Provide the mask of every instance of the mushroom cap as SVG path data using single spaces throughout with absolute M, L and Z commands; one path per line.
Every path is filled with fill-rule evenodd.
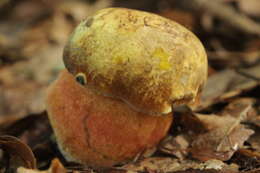
M 118 8 L 108 8 L 99 11 L 95 14 L 79 24 L 71 36 L 65 48 L 63 57 L 66 68 L 74 75 L 81 73 L 85 75 L 86 79 L 86 87 L 90 88 L 97 93 L 107 96 L 118 98 L 129 104 L 133 108 L 138 111 L 159 115 L 168 113 L 172 111 L 172 106 L 182 104 L 189 104 L 196 98 L 197 94 L 205 82 L 207 77 L 207 57 L 203 46 L 197 37 L 186 28 L 175 22 L 154 14 L 130 9 Z
M 61 72 L 56 81 L 52 83 L 48 89 L 46 104 L 49 118 L 55 134 L 60 149 L 62 153 L 68 161 L 72 161 L 97 167 L 106 167 L 132 160 L 139 154 L 143 152 L 147 149 L 152 148 L 166 135 L 172 121 L 173 117 L 171 113 L 166 116 L 157 117 L 148 115 L 135 111 L 123 102 L 119 100 L 99 95 L 84 87 L 77 83 L 72 75 L 66 71 Z

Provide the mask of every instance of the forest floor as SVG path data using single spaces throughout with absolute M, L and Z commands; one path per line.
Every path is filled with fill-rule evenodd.
M 182 173 L 260 173 L 260 52 L 260 0 L 220 0 L 216 1 L 204 0 L 99 0 L 1 0 L 0 5 L 0 157 L 0 172 L 14 172 L 25 173 L 50 172 L 54 173 L 63 172 L 95 172 L 118 173 L 130 172 L 155 173 L 163 172 Z M 46 90 L 50 83 L 56 79 L 58 74 L 64 67 L 62 60 L 62 52 L 69 35 L 79 22 L 100 9 L 113 6 L 131 8 L 149 11 L 174 20 L 187 27 L 199 37 L 206 49 L 209 63 L 208 80 L 201 94 L 201 99 L 199 104 L 189 110 L 173 112 L 174 116 L 174 121 L 168 135 L 160 144 L 153 155 L 148 157 L 143 156 L 130 163 L 105 170 L 97 170 L 86 166 L 68 163 L 59 152 L 47 115 L 44 101 Z

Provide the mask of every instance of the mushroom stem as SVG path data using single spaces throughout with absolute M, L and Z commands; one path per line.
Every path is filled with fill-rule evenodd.
M 172 121 L 172 115 L 170 114 L 163 116 L 152 116 L 132 110 L 122 101 L 98 95 L 91 90 L 82 86 L 76 82 L 73 76 L 65 70 L 61 73 L 56 81 L 48 88 L 47 105 L 47 109 L 50 121 L 57 139 L 58 144 L 60 149 L 67 160 L 98 167 L 106 167 L 132 160 L 138 154 L 157 145 L 160 140 L 166 135 Z

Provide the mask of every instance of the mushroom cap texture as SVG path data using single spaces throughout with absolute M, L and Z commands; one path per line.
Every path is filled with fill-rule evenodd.
M 47 97 L 47 109 L 49 118 L 58 142 L 59 148 L 67 160 L 89 165 L 96 167 L 106 167 L 132 160 L 136 155 L 143 152 L 147 149 L 154 147 L 167 133 L 173 118 L 171 114 L 164 116 L 151 116 L 135 111 L 122 101 L 96 94 L 91 90 L 82 86 L 76 82 L 73 76 L 68 71 L 63 71 L 55 82 L 49 87 Z
M 198 92 L 202 87 L 206 80 L 207 76 L 207 57 L 203 46 L 197 37 L 186 28 L 175 22 L 152 13 L 122 8 L 108 8 L 99 11 L 95 14 L 79 24 L 79 25 L 72 34 L 65 48 L 63 57 L 66 68 L 74 75 L 81 72 L 86 75 L 87 82 L 86 86 L 98 93 L 107 96 L 118 98 L 124 101 L 136 110 L 153 114 L 164 114 L 172 111 L 172 106 L 182 104 L 188 104 L 193 102 Z

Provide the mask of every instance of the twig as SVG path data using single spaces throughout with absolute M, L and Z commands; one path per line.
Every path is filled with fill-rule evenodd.
M 253 34 L 260 36 L 260 24 L 254 21 L 248 17 L 235 11 L 233 8 L 225 4 L 220 1 L 214 0 L 182 0 L 181 3 L 182 6 L 188 8 L 198 11 L 202 10 L 226 22 L 232 26 L 246 33 Z

